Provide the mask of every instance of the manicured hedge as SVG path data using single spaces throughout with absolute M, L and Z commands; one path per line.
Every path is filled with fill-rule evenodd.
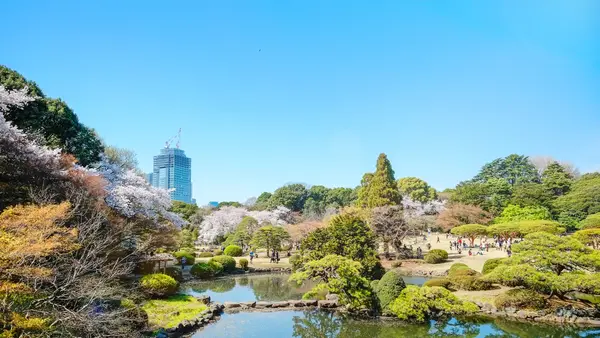
M 224 251 L 224 255 L 225 255 L 233 257 L 238 257 L 242 256 L 243 250 L 242 252 L 242 248 L 236 245 L 230 245 L 226 247 Z
M 537 310 L 546 308 L 547 302 L 545 297 L 531 290 L 527 289 L 513 289 L 505 292 L 497 296 L 494 301 L 495 305 L 498 309 L 512 308 L 521 309 L 527 308 L 528 309 L 533 309 Z
M 203 262 L 199 262 L 199 263 L 194 264 L 190 270 L 190 272 L 193 276 L 197 278 L 204 279 L 209 278 L 215 275 L 215 272 L 213 268 L 207 263 Z
M 203 258 L 213 257 L 214 255 L 213 253 L 209 252 L 203 252 L 199 253 L 198 257 Z
M 210 259 L 209 262 L 216 262 L 221 263 L 225 272 L 231 272 L 235 270 L 236 263 L 235 259 L 231 257 L 226 255 L 221 255 L 223 256 L 216 256 Z
M 435 278 L 437 279 L 432 279 L 425 282 L 423 285 L 424 286 L 434 287 L 435 286 L 439 287 L 443 287 L 449 290 L 453 290 L 452 285 L 452 284 L 448 279 L 444 278 Z
M 160 274 L 151 274 L 143 276 L 140 281 L 140 286 L 143 292 L 151 296 L 159 297 L 163 297 L 171 295 L 176 293 L 178 289 L 178 282 L 170 276 L 164 274 Z
M 435 249 L 431 250 L 426 254 L 424 258 L 425 262 L 432 264 L 436 264 L 444 262 L 448 259 L 448 253 L 444 250 L 438 249 Z
M 248 270 L 248 265 L 249 263 L 247 259 L 243 258 L 241 258 L 238 263 L 239 263 L 240 268 L 242 268 L 244 270 Z
M 180 265 L 181 263 L 181 258 L 184 257 L 186 258 L 186 262 L 185 265 L 193 265 L 195 262 L 195 255 L 187 251 L 178 251 L 173 254 L 177 260 Z
M 488 259 L 484 264 L 482 271 L 483 274 L 486 274 L 490 272 L 494 269 L 499 265 L 500 265 L 503 259 L 504 258 L 491 258 L 493 259 Z
M 375 286 L 374 290 L 378 298 L 381 309 L 385 312 L 391 302 L 395 300 L 406 287 L 406 285 L 401 275 L 395 270 L 387 271 Z

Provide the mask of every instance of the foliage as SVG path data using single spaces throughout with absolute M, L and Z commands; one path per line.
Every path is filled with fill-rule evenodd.
M 494 299 L 494 303 L 497 308 L 502 310 L 507 308 L 540 310 L 546 308 L 547 302 L 543 296 L 531 290 L 525 289 L 511 289 L 499 295 Z
M 275 190 L 275 191 L 270 198 L 268 203 L 270 208 L 274 208 L 278 206 L 283 206 L 293 211 L 301 211 L 303 208 L 308 195 L 308 192 L 306 188 L 303 184 L 290 184 L 279 188 Z
M 424 257 L 425 262 L 429 263 L 430 264 L 436 264 L 444 262 L 448 259 L 448 255 L 447 251 L 439 249 L 433 249 L 428 252 Z
M 325 227 L 327 225 L 325 222 L 317 221 L 305 221 L 297 224 L 293 224 L 287 225 L 286 224 L 285 229 L 289 232 L 291 241 L 298 243 L 304 239 L 312 232 L 317 229 Z
M 553 162 L 544 170 L 541 176 L 542 183 L 545 189 L 550 192 L 555 196 L 559 196 L 564 195 L 569 192 L 569 190 L 573 182 L 573 176 L 567 169 L 557 162 Z
M 257 199 L 253 207 L 254 209 L 259 210 L 264 210 L 268 208 L 269 206 L 269 201 L 272 195 L 271 193 L 267 192 L 262 192 Z
M 399 319 L 420 322 L 424 322 L 429 319 L 437 317 L 439 314 L 450 315 L 466 315 L 475 313 L 480 309 L 473 303 L 459 300 L 458 298 L 445 288 L 437 287 L 421 287 L 409 285 L 401 292 L 399 297 L 390 305 L 390 309 Z
M 0 111 L 6 120 L 11 122 L 14 126 L 30 134 L 40 135 L 45 146 L 55 149 L 62 149 L 67 153 L 74 155 L 80 165 L 87 166 L 99 160 L 99 156 L 103 151 L 103 147 L 99 138 L 93 130 L 80 123 L 77 116 L 65 102 L 59 99 L 47 98 L 35 83 L 26 80 L 18 73 L 4 66 L 0 66 L 0 99 L 7 103 L 0 103 Z
M 280 250 L 282 243 L 290 238 L 289 234 L 287 232 L 283 227 L 275 226 L 264 226 L 257 230 L 254 235 L 251 241 L 251 245 L 256 248 L 265 248 L 267 252 L 275 250 Z
M 452 288 L 452 284 L 448 279 L 444 278 L 436 278 L 428 280 L 423 284 L 423 286 L 428 287 L 442 287 L 451 291 L 453 290 Z
M 537 170 L 530 162 L 527 156 L 514 154 L 512 154 L 504 158 L 499 158 L 483 166 L 478 175 L 475 176 L 474 180 L 478 182 L 486 182 L 492 179 L 502 179 L 512 186 L 521 183 L 539 182 L 539 176 Z
M 222 265 L 225 272 L 231 272 L 235 270 L 236 263 L 235 259 L 229 256 L 223 255 L 221 256 L 216 256 L 210 259 L 208 263 L 215 262 L 219 263 Z
M 198 255 L 198 257 L 203 258 L 213 257 L 215 255 L 211 252 L 200 252 Z
M 142 306 L 143 310 L 148 314 L 150 328 L 170 328 L 175 327 L 185 320 L 192 320 L 199 316 L 203 311 L 207 309 L 207 306 L 192 296 L 179 294 L 160 300 L 149 300 Z
M 555 200 L 553 205 L 557 213 L 565 211 L 577 211 L 582 213 L 588 215 L 600 212 L 600 173 L 592 173 L 590 174 L 585 174 L 571 185 L 570 192 L 567 194 L 560 196 Z
M 486 235 L 487 233 L 488 227 L 478 224 L 467 224 L 452 228 L 451 233 L 459 236 L 466 237 L 470 240 L 471 247 L 474 247 L 474 242 L 477 237 Z
M 289 259 L 289 262 L 292 266 L 292 271 L 294 271 L 294 272 L 303 266 L 303 261 L 301 256 L 297 254 L 293 254 Z
M 481 274 L 474 270 L 469 268 L 465 265 L 457 265 L 461 263 L 455 263 L 449 271 L 447 279 L 451 284 L 451 289 L 472 291 L 487 290 L 492 289 L 492 284 L 490 281 L 480 278 Z
M 143 276 L 140 280 L 140 286 L 143 292 L 151 296 L 159 297 L 163 297 L 175 294 L 178 288 L 178 282 L 170 276 L 163 274 L 157 273 Z
M 231 207 L 235 207 L 237 208 L 242 207 L 242 204 L 236 201 L 222 201 L 224 202 L 220 202 L 217 206 L 217 208 L 227 207 L 227 206 Z
M 357 204 L 361 207 L 371 208 L 389 205 L 397 205 L 401 203 L 402 197 L 399 192 L 395 181 L 394 174 L 391 164 L 386 155 L 382 153 L 378 157 L 376 169 L 375 173 L 368 173 L 363 176 L 358 194 Z
M 242 248 L 236 245 L 230 245 L 226 247 L 224 251 L 224 255 L 230 256 L 233 257 L 238 257 L 242 256 L 243 253 Z
M 374 233 L 380 237 L 381 237 L 384 243 L 390 243 L 398 253 L 401 251 L 404 238 L 409 235 L 413 235 L 419 233 L 420 230 L 425 230 L 416 227 L 412 224 L 406 221 L 403 214 L 402 206 L 394 205 L 396 206 L 386 206 L 373 208 L 369 224 Z
M 500 213 L 510 200 L 513 187 L 506 180 L 499 178 L 492 178 L 484 182 L 474 181 L 468 181 L 459 183 L 453 193 L 450 200 L 453 203 L 459 203 L 478 206 L 484 210 L 496 215 Z
M 559 223 L 567 229 L 572 231 L 573 230 L 578 229 L 583 219 L 586 218 L 586 214 L 580 211 L 562 211 L 558 216 Z
M 239 261 L 239 265 L 241 269 L 246 270 L 244 271 L 248 270 L 248 266 L 249 262 L 247 259 L 243 258 L 242 257 Z
M 258 229 L 259 225 L 257 220 L 249 216 L 245 216 L 237 226 L 233 232 L 228 236 L 224 244 L 228 245 L 234 244 L 244 248 L 244 245 L 248 245 L 252 237 L 252 234 Z
M 359 309 L 370 309 L 372 306 L 372 292 L 368 280 L 361 276 L 362 267 L 360 263 L 338 255 L 328 255 L 320 259 L 307 262 L 302 268 L 291 275 L 289 280 L 300 284 L 307 280 L 312 280 L 320 283 L 311 290 L 311 293 L 316 293 L 322 290 L 326 290 L 330 293 L 339 294 L 340 303 L 345 305 L 350 309 L 354 310 Z
M 172 204 L 170 211 L 175 213 L 179 215 L 185 220 L 189 222 L 191 220 L 192 216 L 196 214 L 199 208 L 196 204 L 189 204 L 184 202 L 178 201 L 173 201 Z
M 436 221 L 436 224 L 446 231 L 458 226 L 466 224 L 488 224 L 492 219 L 492 215 L 486 211 L 477 206 L 458 203 L 452 203 L 442 211 Z
M 453 274 L 460 270 L 470 269 L 466 264 L 462 263 L 455 263 L 453 264 L 452 264 L 448 271 L 448 274 Z
M 183 274 L 181 268 L 177 266 L 170 266 L 165 269 L 164 274 L 165 274 L 171 277 L 177 281 L 180 282 L 183 280 Z
M 596 250 L 600 250 L 600 228 L 589 228 L 591 229 L 586 229 L 575 232 L 574 237 L 576 239 L 583 243 L 583 244 L 592 246 Z
M 512 191 L 512 195 L 508 204 L 518 205 L 523 207 L 528 206 L 541 206 L 546 208 L 552 212 L 552 203 L 556 196 L 554 196 L 552 191 L 548 190 L 543 184 L 535 183 L 522 183 L 524 184 L 519 184 L 513 187 Z
M 331 219 L 328 227 L 315 230 L 303 241 L 301 247 L 305 261 L 318 260 L 330 254 L 339 255 L 360 262 L 363 270 L 363 275 L 372 279 L 378 279 L 383 275 L 379 261 L 376 256 L 376 244 L 374 235 L 361 217 L 355 214 L 350 214 L 344 213 L 335 216 Z
M 406 285 L 401 275 L 395 270 L 391 270 L 386 272 L 373 289 L 378 299 L 381 309 L 386 313 L 389 305 L 399 296 L 401 292 L 406 286 Z
M 193 265 L 195 261 L 195 255 L 187 251 L 178 251 L 174 253 L 173 254 L 173 255 L 177 260 L 180 265 L 184 256 L 186 258 L 186 262 L 185 265 Z
M 435 200 L 437 197 L 437 193 L 435 189 L 430 186 L 423 180 L 416 177 L 406 177 L 398 180 L 397 184 L 400 192 L 402 196 L 409 196 L 413 200 L 423 203 Z
M 593 214 L 589 215 L 583 220 L 579 223 L 579 228 L 581 229 L 585 229 L 600 228 L 600 212 Z
M 547 208 L 539 206 L 527 206 L 523 207 L 516 205 L 509 204 L 501 213 L 500 216 L 494 219 L 494 223 L 504 223 L 516 221 L 529 220 L 551 220 L 552 216 Z
M 210 267 L 212 271 L 214 276 L 217 276 L 222 274 L 225 270 L 224 265 L 221 263 L 217 261 L 215 261 L 211 259 L 207 263 L 209 267 Z
M 190 272 L 193 276 L 197 278 L 204 279 L 217 275 L 217 272 L 214 268 L 215 265 L 204 262 L 201 262 L 194 264 L 190 270 Z
M 214 249 L 212 253 L 214 258 L 214 256 L 219 256 L 223 255 L 223 251 L 219 249 L 215 249 L 215 251 Z
M 482 273 L 485 274 L 486 274 L 492 271 L 499 265 L 502 263 L 503 258 L 493 258 L 486 260 L 482 269 Z

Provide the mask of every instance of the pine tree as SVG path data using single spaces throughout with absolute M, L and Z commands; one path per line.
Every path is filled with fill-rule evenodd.
M 365 174 L 361 183 L 361 187 L 358 194 L 358 205 L 362 207 L 372 208 L 389 205 L 396 205 L 400 204 L 402 198 L 398 190 L 394 176 L 394 172 L 391 165 L 384 152 L 378 156 L 376 171 L 373 174 L 369 173 Z
M 544 171 L 542 175 L 542 182 L 544 186 L 547 190 L 552 192 L 556 196 L 560 196 L 565 194 L 569 191 L 570 187 L 573 182 L 573 178 L 571 174 L 565 170 L 563 166 L 556 162 L 552 162 Z

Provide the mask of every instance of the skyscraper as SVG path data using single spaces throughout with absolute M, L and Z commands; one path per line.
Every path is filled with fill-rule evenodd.
M 188 203 L 192 203 L 191 163 L 191 158 L 186 157 L 183 150 L 175 148 L 162 148 L 159 155 L 154 156 L 153 167 L 153 171 L 147 177 L 151 184 L 155 187 L 166 189 L 174 189 L 171 193 L 171 199 Z

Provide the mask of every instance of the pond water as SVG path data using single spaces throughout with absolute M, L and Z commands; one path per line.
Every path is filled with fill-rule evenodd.
M 212 301 L 221 302 L 230 301 L 234 302 L 249 301 L 277 301 L 301 299 L 302 295 L 314 287 L 314 283 L 307 282 L 300 286 L 288 282 L 289 274 L 254 274 L 256 275 L 230 276 L 204 281 L 199 281 L 185 284 L 182 289 L 183 292 L 194 296 L 202 295 L 206 295 L 210 296 Z M 421 285 L 429 278 L 421 277 L 403 277 L 407 284 Z
M 192 337 L 197 338 L 203 337 L 220 338 L 246 338 L 250 337 L 273 338 L 297 337 L 302 338 L 359 338 L 426 337 L 518 337 L 522 338 L 553 337 L 600 337 L 600 329 L 581 329 L 565 326 L 552 326 L 518 322 L 499 319 L 493 320 L 472 318 L 467 320 L 453 318 L 445 321 L 432 321 L 426 324 L 405 324 L 394 322 L 357 320 L 346 318 L 331 312 L 315 310 L 304 311 L 257 312 L 230 314 L 224 314 L 220 320 L 195 333 Z

